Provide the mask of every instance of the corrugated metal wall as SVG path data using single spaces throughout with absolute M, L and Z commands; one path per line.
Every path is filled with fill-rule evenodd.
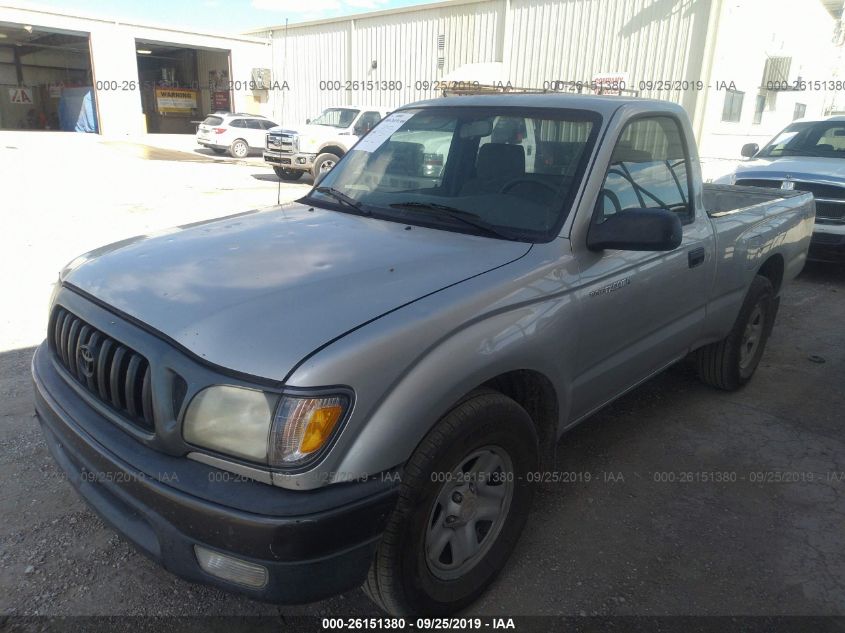
M 651 88 L 639 82 L 701 79 L 712 0 L 487 0 L 345 19 L 321 24 L 294 26 L 273 31 L 277 76 L 288 81 L 291 89 L 280 96 L 274 110 L 282 121 L 293 124 L 314 116 L 326 106 L 360 102 L 393 106 L 438 95 L 435 87 L 425 85 L 468 63 L 503 61 L 505 80 L 518 87 L 541 88 L 553 81 L 589 81 L 598 73 L 627 73 L 630 88 L 642 89 L 642 95 L 682 102 L 692 116 L 700 92 L 687 86 Z M 346 81 L 394 82 L 392 87 L 352 84 L 347 91 Z
M 320 90 L 320 82 L 346 78 L 348 65 L 350 23 L 346 21 L 331 24 L 283 29 L 273 32 L 273 81 L 279 84 L 286 83 L 289 89 L 271 91 L 272 109 L 275 120 L 284 124 L 302 123 L 308 118 L 313 118 L 327 107 L 346 103 L 344 92 Z

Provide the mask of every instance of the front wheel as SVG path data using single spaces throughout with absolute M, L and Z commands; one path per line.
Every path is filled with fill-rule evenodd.
M 736 390 L 751 379 L 761 359 L 774 322 L 776 305 L 773 286 L 767 278 L 758 275 L 753 280 L 739 314 L 730 333 L 723 339 L 699 349 L 697 353 L 698 374 L 702 381 L 717 388 L 727 390 Z
M 445 615 L 462 609 L 478 597 L 494 579 L 508 559 L 526 522 L 533 495 L 530 473 L 538 467 L 538 437 L 533 423 L 526 411 L 511 399 L 497 392 L 485 390 L 475 392 L 440 420 L 424 439 L 406 465 L 398 500 L 372 564 L 364 590 L 380 607 L 394 615 Z
M 340 158 L 334 154 L 329 153 L 325 153 L 317 156 L 314 162 L 312 170 L 312 174 L 315 179 L 321 174 L 329 171 L 336 165 Z
M 300 179 L 303 173 L 302 171 L 279 167 L 274 166 L 273 169 L 275 173 L 281 180 L 288 181 L 296 181 Z

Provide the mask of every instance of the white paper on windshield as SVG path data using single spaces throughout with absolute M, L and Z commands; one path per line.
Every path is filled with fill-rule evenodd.
M 394 113 L 387 116 L 356 145 L 353 150 L 372 153 L 388 140 L 389 137 L 395 132 L 409 119 L 415 114 L 404 112 L 402 113 Z

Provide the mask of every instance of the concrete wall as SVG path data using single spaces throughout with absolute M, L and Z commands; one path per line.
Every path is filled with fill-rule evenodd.
M 266 41 L 246 36 L 229 36 L 195 33 L 164 27 L 139 25 L 92 18 L 73 16 L 49 11 L 24 9 L 0 5 L 0 22 L 23 24 L 89 35 L 94 81 L 102 87 L 95 90 L 101 134 L 110 135 L 129 135 L 143 133 L 144 121 L 141 108 L 136 55 L 136 40 L 231 53 L 231 79 L 235 85 L 233 91 L 233 110 L 270 115 L 269 91 L 251 89 L 248 84 L 253 68 L 269 68 L 271 63 L 270 46 Z M 118 90 L 105 89 L 103 82 L 117 81 Z M 207 84 L 207 77 L 199 77 L 200 84 Z

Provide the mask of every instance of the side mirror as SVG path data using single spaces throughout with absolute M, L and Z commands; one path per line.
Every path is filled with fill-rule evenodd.
M 664 209 L 629 209 L 609 216 L 601 222 L 591 225 L 587 237 L 587 245 L 590 250 L 597 251 L 608 249 L 635 251 L 671 251 L 678 247 L 682 240 L 682 225 L 677 213 Z
M 309 118 L 307 118 L 305 122 L 306 124 L 310 124 L 311 123 L 311 119 Z
M 743 157 L 750 158 L 757 154 L 760 148 L 757 143 L 749 143 L 742 146 L 741 150 L 741 154 Z

